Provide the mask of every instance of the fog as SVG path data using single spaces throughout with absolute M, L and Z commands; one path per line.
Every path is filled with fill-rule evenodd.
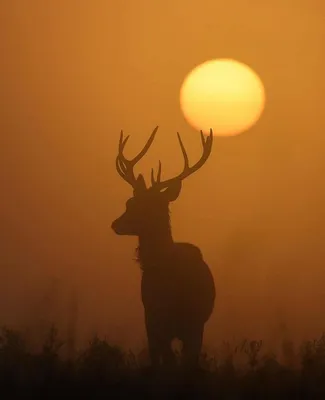
M 214 275 L 217 292 L 215 310 L 206 328 L 205 345 L 212 348 L 222 340 L 237 340 L 243 337 L 263 339 L 274 345 L 285 335 L 296 341 L 319 335 L 325 328 L 324 212 L 325 132 L 324 72 L 325 6 L 314 0 L 231 1 L 220 3 L 213 1 L 117 1 L 31 0 L 27 2 L 7 0 L 0 3 L 0 40 L 2 59 L 0 66 L 0 141 L 0 214 L 1 220 L 0 323 L 38 332 L 47 321 L 55 321 L 65 334 L 69 320 L 72 292 L 76 292 L 78 307 L 77 333 L 80 343 L 96 331 L 113 342 L 128 347 L 142 346 L 145 342 L 142 305 L 140 298 L 140 268 L 134 261 L 136 238 L 116 236 L 110 228 L 111 222 L 121 214 L 132 191 L 114 169 L 120 129 L 131 135 L 126 152 L 130 156 L 139 151 L 156 125 L 160 126 L 154 144 L 136 170 L 149 177 L 150 169 L 162 160 L 164 178 L 178 174 L 183 162 L 176 135 L 180 131 L 192 162 L 200 156 L 200 136 L 186 124 L 179 107 L 179 89 L 185 75 L 198 64 L 210 58 L 232 57 L 251 66 L 264 82 L 267 99 L 265 111 L 260 121 L 247 133 L 234 137 L 215 139 L 211 157 L 202 169 L 184 182 L 181 197 L 170 207 L 174 239 L 198 245 Z

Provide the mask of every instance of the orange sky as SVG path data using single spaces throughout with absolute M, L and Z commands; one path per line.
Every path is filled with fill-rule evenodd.
M 0 66 L 0 110 L 1 140 L 0 145 L 1 223 L 0 322 L 23 325 L 37 319 L 40 300 L 55 277 L 61 280 L 58 290 L 68 294 L 72 286 L 78 287 L 80 306 L 79 331 L 83 336 L 97 329 L 123 345 L 137 345 L 144 340 L 143 315 L 139 289 L 140 275 L 138 266 L 132 261 L 136 239 L 115 236 L 109 225 L 122 211 L 131 190 L 116 174 L 114 162 L 120 128 L 131 135 L 127 152 L 130 156 L 139 150 L 157 123 L 161 127 L 151 151 L 138 168 L 147 175 L 161 157 L 165 176 L 176 174 L 183 164 L 176 136 L 179 130 L 193 160 L 200 155 L 200 138 L 185 122 L 179 109 L 178 94 L 184 76 L 196 65 L 210 58 L 231 57 L 250 65 L 264 81 L 268 102 L 263 118 L 249 133 L 233 138 L 216 138 L 210 160 L 200 171 L 184 183 L 181 196 L 172 207 L 172 226 L 175 240 L 189 241 L 200 247 L 215 276 L 217 291 L 216 309 L 206 329 L 206 343 L 212 347 L 219 339 L 246 336 L 276 339 L 283 321 L 287 324 L 289 336 L 299 338 L 320 333 L 324 328 L 325 289 L 324 204 L 325 141 L 324 76 L 325 5 L 315 0 L 229 1 L 225 2 L 186 0 L 154 2 L 148 0 L 124 1 L 31 0 L 27 2 L 7 1 L 0 3 L 0 44 L 2 59 Z M 62 317 L 67 295 L 59 294 L 61 303 L 56 312 Z

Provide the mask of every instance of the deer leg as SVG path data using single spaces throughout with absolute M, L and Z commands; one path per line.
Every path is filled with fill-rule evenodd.
M 152 334 L 147 332 L 148 343 L 149 353 L 151 361 L 151 364 L 153 368 L 158 368 L 158 367 L 160 364 L 160 347 L 155 335 Z
M 169 339 L 165 341 L 164 342 L 162 346 L 162 360 L 165 367 L 171 368 L 175 366 L 176 364 L 175 354 L 174 353 L 171 346 L 171 340 Z
M 152 367 L 155 369 L 159 367 L 160 363 L 160 352 L 159 337 L 155 331 L 154 325 L 152 321 L 151 322 L 147 315 L 145 319 L 145 320 L 147 335 L 149 353 Z
M 183 340 L 183 353 L 182 362 L 183 366 L 187 369 L 193 369 L 198 368 L 199 364 L 199 358 L 201 350 L 202 345 L 203 337 L 204 326 L 202 325 L 191 329 L 185 332 Z

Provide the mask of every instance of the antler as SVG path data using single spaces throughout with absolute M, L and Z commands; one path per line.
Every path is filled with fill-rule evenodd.
M 189 165 L 189 159 L 179 133 L 177 131 L 177 135 L 184 159 L 184 169 L 178 176 L 161 182 L 161 160 L 159 163 L 157 178 L 154 178 L 154 169 L 151 170 L 151 179 L 152 189 L 161 190 L 169 186 L 173 181 L 182 180 L 189 176 L 202 167 L 207 160 L 212 150 L 213 134 L 212 129 L 210 129 L 210 133 L 206 140 L 202 130 L 200 131 L 203 151 L 201 158 L 191 168 Z M 134 188 L 136 187 L 137 179 L 134 174 L 134 167 L 147 152 L 149 149 L 155 137 L 158 127 L 158 125 L 153 131 L 147 142 L 138 155 L 131 160 L 126 159 L 123 153 L 126 144 L 129 138 L 129 134 L 125 139 L 123 136 L 123 130 L 121 130 L 118 153 L 116 160 L 116 169 L 120 176 Z
M 123 130 L 121 130 L 119 143 L 118 154 L 116 161 L 116 169 L 120 176 L 134 188 L 135 188 L 137 179 L 134 174 L 134 167 L 147 152 L 149 149 L 153 141 L 159 126 L 156 126 L 144 147 L 143 148 L 138 155 L 131 160 L 126 159 L 123 153 L 126 144 L 129 138 L 129 135 L 124 138 L 123 135 Z
M 169 186 L 173 182 L 177 180 L 182 180 L 186 178 L 202 167 L 207 160 L 211 152 L 212 148 L 213 136 L 213 132 L 210 128 L 210 133 L 206 140 L 202 130 L 200 131 L 203 151 L 201 158 L 191 168 L 189 165 L 189 159 L 179 133 L 177 131 L 177 135 L 184 159 L 184 167 L 182 172 L 177 176 L 173 178 L 169 179 L 165 181 L 161 181 L 161 163 L 159 160 L 159 166 L 157 175 L 157 179 L 154 178 L 154 172 L 152 168 L 151 173 L 151 179 L 152 187 L 156 190 L 161 190 Z

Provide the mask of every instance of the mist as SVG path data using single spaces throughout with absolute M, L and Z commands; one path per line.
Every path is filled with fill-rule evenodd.
M 92 2 L 32 0 L 28 2 L 3 1 L 0 6 L 0 41 L 2 52 L 0 67 L 1 105 L 0 182 L 1 186 L 0 207 L 1 226 L 0 235 L 0 322 L 37 332 L 46 321 L 54 321 L 66 332 L 69 321 L 72 293 L 76 293 L 78 308 L 77 332 L 80 343 L 95 331 L 106 336 L 113 342 L 128 347 L 140 347 L 146 343 L 140 294 L 140 270 L 135 261 L 136 238 L 116 236 L 109 226 L 122 212 L 133 190 L 116 174 L 115 163 L 120 129 L 131 135 L 126 152 L 131 156 L 140 150 L 156 125 L 160 126 L 153 146 L 137 168 L 148 180 L 150 171 L 162 159 L 163 177 L 171 177 L 180 171 L 183 161 L 176 134 L 180 131 L 192 163 L 200 156 L 200 136 L 183 119 L 179 105 L 179 88 L 185 76 L 193 67 L 210 58 L 231 57 L 249 65 L 260 75 L 266 89 L 266 108 L 261 120 L 248 132 L 236 137 L 215 138 L 211 157 L 202 169 L 184 182 L 181 197 L 170 207 L 174 240 L 191 242 L 200 248 L 214 275 L 217 293 L 215 309 L 206 327 L 204 344 L 212 348 L 222 340 L 235 340 L 246 337 L 262 339 L 274 345 L 285 336 L 297 341 L 317 335 L 325 329 L 324 212 L 325 128 L 324 75 L 325 6 L 311 0 L 262 2 L 233 0 L 221 5 L 213 1 L 166 1 L 158 4 L 145 0 L 134 2 L 97 0 Z

